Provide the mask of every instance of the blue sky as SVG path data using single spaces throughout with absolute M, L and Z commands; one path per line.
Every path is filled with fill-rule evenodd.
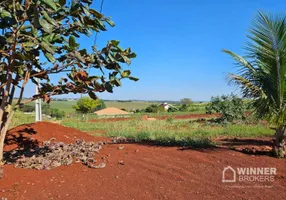
M 124 81 L 122 87 L 115 89 L 113 94 L 102 93 L 98 96 L 104 99 L 132 99 L 155 100 L 177 100 L 186 97 L 196 100 L 209 100 L 211 96 L 231 93 L 236 89 L 227 85 L 224 77 L 227 72 L 235 71 L 233 64 L 233 60 L 220 51 L 225 48 L 243 55 L 243 48 L 245 44 L 247 31 L 258 10 L 275 13 L 285 11 L 285 0 L 180 0 L 105 0 L 103 12 L 106 16 L 111 16 L 116 25 L 114 28 L 109 28 L 108 32 L 101 32 L 98 36 L 98 46 L 101 47 L 106 44 L 106 40 L 115 39 L 120 40 L 122 47 L 131 47 L 138 55 L 130 67 L 132 75 L 140 78 L 139 82 Z M 82 47 L 88 47 L 93 44 L 93 38 L 88 39 L 84 38 L 80 42 Z M 98 8 L 101 0 L 97 0 L 93 7 Z

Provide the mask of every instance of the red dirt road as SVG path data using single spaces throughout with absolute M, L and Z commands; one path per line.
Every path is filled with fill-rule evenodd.
M 70 166 L 56 168 L 50 171 L 46 170 L 39 171 L 35 170 L 17 169 L 10 165 L 4 167 L 5 172 L 4 177 L 0 182 L 0 196 L 9 199 L 99 199 L 214 199 L 285 199 L 286 193 L 286 160 L 273 158 L 268 156 L 254 156 L 248 155 L 238 152 L 220 148 L 200 151 L 189 149 L 183 150 L 176 147 L 161 147 L 131 144 L 108 144 L 101 150 L 100 155 L 95 155 L 99 160 L 103 155 L 108 157 L 109 162 L 105 169 L 90 169 L 80 164 L 74 164 Z M 273 182 L 229 183 L 222 183 L 222 172 L 223 168 L 228 166 L 237 167 L 277 167 L 277 174 Z M 54 125 L 47 123 L 39 123 L 31 126 L 37 133 L 38 137 L 43 134 L 52 133 L 55 128 L 60 129 L 60 125 Z M 68 129 L 65 133 L 62 126 L 61 134 L 67 135 L 71 132 L 80 134 L 80 131 Z M 123 151 L 117 148 L 124 146 Z M 36 129 L 42 127 L 41 132 Z M 86 133 L 81 133 L 85 138 Z

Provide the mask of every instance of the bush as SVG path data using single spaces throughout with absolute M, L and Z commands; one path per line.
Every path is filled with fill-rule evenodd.
M 51 109 L 51 112 L 50 116 L 58 119 L 62 119 L 65 115 L 65 112 L 60 110 L 56 108 L 52 108 L 54 109 Z
M 211 102 L 206 106 L 206 113 L 208 114 L 217 113 L 221 114 L 221 118 L 220 118 L 222 122 L 231 122 L 236 119 L 245 119 L 244 114 L 246 110 L 246 106 L 242 99 L 240 98 L 235 95 L 231 94 L 232 95 L 225 95 L 214 97 L 211 98 Z
M 153 104 L 149 106 L 145 109 L 145 112 L 150 113 L 158 113 L 162 110 L 160 106 L 155 104 Z
M 33 105 L 24 105 L 20 107 L 19 110 L 23 112 L 34 112 L 35 110 L 35 106 Z
M 43 104 L 42 107 L 42 112 L 43 114 L 51 116 L 51 110 L 53 109 L 51 109 L 49 104 Z
M 179 111 L 184 112 L 188 111 L 188 105 L 186 104 L 182 104 L 180 108 L 179 107 Z
M 168 112 L 175 112 L 179 110 L 174 107 L 169 107 L 168 110 Z
M 137 109 L 136 108 L 135 113 L 139 113 L 145 111 L 143 110 Z

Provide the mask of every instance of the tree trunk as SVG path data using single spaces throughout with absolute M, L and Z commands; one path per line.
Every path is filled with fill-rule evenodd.
M 1 128 L 0 137 L 0 165 L 4 162 L 3 158 L 4 148 L 4 143 L 7 131 L 8 131 L 8 128 L 10 124 L 12 118 L 14 114 L 14 111 L 13 111 L 10 113 L 9 114 L 5 120 L 6 121 L 2 121 L 1 126 L 2 130 Z
M 2 179 L 4 175 L 4 163 L 0 162 L 0 179 Z
M 7 134 L 3 131 L 5 130 L 1 131 L 0 140 L 0 163 L 4 161 L 3 159 L 4 147 L 4 143 L 6 135 Z
M 276 129 L 276 131 L 275 138 L 273 150 L 276 157 L 280 158 L 284 158 L 286 155 L 286 148 L 285 131 L 286 127 L 285 126 L 281 126 Z

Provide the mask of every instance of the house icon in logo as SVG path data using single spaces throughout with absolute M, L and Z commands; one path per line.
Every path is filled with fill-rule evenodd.
M 222 175 L 222 182 L 236 182 L 236 172 L 232 167 L 228 166 L 229 167 L 225 167 L 223 170 Z M 226 175 L 227 173 L 231 173 L 232 175 L 231 177 L 233 178 L 226 178 Z

